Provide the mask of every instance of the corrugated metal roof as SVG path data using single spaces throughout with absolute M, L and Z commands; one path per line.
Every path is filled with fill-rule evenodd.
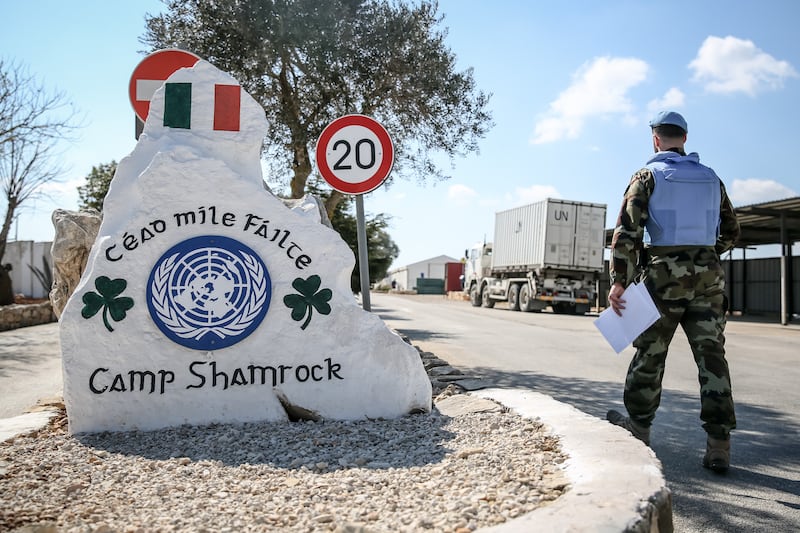
M 742 235 L 737 245 L 739 247 L 768 244 L 778 244 L 782 242 L 781 234 L 782 220 L 786 233 L 786 242 L 791 243 L 800 241 L 800 197 L 795 197 L 744 206 L 735 208 L 742 230 Z

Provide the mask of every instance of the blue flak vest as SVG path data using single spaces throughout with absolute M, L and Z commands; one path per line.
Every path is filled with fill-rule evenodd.
M 655 179 L 655 187 L 649 199 L 649 219 L 646 226 L 651 246 L 712 246 L 716 243 L 719 232 L 721 192 L 720 180 L 712 169 L 701 164 L 697 152 L 683 156 L 675 152 L 658 152 L 645 166 L 653 172 Z

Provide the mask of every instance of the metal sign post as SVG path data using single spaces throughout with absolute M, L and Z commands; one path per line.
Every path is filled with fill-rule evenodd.
M 358 255 L 360 282 L 363 309 L 371 312 L 368 259 L 368 251 L 366 233 L 363 195 L 357 195 L 355 200 L 356 204 Z

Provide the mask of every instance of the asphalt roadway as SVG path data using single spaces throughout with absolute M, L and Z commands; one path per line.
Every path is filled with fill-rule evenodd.
M 669 350 L 661 406 L 652 429 L 652 448 L 662 463 L 667 485 L 673 493 L 673 516 L 675 531 L 691 533 L 772 532 L 800 532 L 800 325 L 781 326 L 776 320 L 756 321 L 732 318 L 726 330 L 728 359 L 731 369 L 738 423 L 732 442 L 732 466 L 726 476 L 718 475 L 700 466 L 706 437 L 700 425 L 697 371 L 684 334 L 679 330 Z M 458 367 L 482 376 L 489 387 L 523 387 L 545 394 L 602 420 L 608 408 L 621 409 L 624 378 L 633 347 L 616 356 L 594 327 L 593 317 L 513 312 L 499 304 L 496 309 L 472 308 L 468 302 L 447 300 L 440 296 L 408 296 L 372 294 L 372 308 L 393 328 L 408 336 L 413 343 Z

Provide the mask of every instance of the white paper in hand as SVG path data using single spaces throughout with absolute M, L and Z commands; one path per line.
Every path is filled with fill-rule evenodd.
M 609 343 L 616 353 L 620 353 L 625 348 L 661 316 L 644 284 L 631 284 L 622 295 L 625 300 L 625 308 L 622 312 L 622 316 L 617 315 L 611 307 L 601 313 L 594 323 Z

